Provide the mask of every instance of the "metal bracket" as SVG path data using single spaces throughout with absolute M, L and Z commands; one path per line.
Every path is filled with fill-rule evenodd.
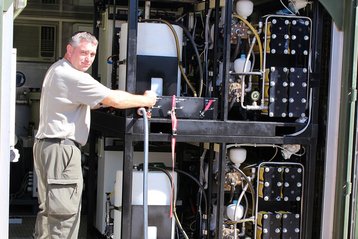
M 352 192 L 352 183 L 350 182 L 346 182 L 344 186 L 343 187 L 343 191 L 345 195 L 346 196 L 350 195 Z
M 357 89 L 352 89 L 350 93 L 349 92 L 350 96 L 350 102 L 356 102 L 357 100 Z

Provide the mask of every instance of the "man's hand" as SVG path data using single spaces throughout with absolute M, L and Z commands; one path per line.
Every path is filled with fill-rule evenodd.
M 148 104 L 146 105 L 150 108 L 152 108 L 156 103 L 157 96 L 155 92 L 153 91 L 148 90 L 144 92 L 144 97 L 145 95 L 148 99 Z

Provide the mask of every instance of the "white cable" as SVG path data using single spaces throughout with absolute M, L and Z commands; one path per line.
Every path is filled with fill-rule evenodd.
M 278 152 L 278 147 L 275 147 L 275 152 L 273 156 L 267 161 L 264 162 L 271 162 L 276 156 Z M 243 169 L 250 168 L 257 166 L 257 163 L 249 165 L 248 165 L 243 168 Z
M 206 180 L 204 168 L 204 162 L 205 156 L 207 152 L 207 148 L 206 150 L 205 148 L 201 156 L 200 157 L 200 179 L 199 177 L 200 182 L 204 187 L 205 189 L 204 182 L 206 186 Z
M 236 217 L 236 213 L 238 206 L 238 204 L 239 206 L 244 195 L 245 194 L 249 184 L 247 183 L 243 188 L 243 189 L 237 201 L 237 203 L 235 207 L 234 214 L 234 218 Z
M 301 134 L 307 129 L 310 124 L 311 120 L 311 116 L 312 104 L 312 88 L 310 91 L 309 107 L 309 113 L 307 123 L 304 128 L 294 133 L 287 135 L 284 136 L 297 136 Z
M 289 11 L 292 15 L 295 15 L 295 13 L 294 13 L 284 4 L 282 0 L 280 0 L 280 2 L 285 9 Z

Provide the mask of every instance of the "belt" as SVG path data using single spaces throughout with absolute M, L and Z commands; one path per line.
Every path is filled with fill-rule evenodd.
M 80 144 L 77 142 L 71 139 L 65 138 L 67 139 L 57 138 L 41 138 L 43 139 L 39 139 L 37 140 L 42 141 L 56 143 L 67 145 L 72 145 L 78 147 L 80 147 Z

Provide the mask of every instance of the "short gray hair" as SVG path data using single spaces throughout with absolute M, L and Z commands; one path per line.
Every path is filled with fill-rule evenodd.
M 81 32 L 75 32 L 71 37 L 67 43 L 75 47 L 78 46 L 81 41 L 84 40 L 93 44 L 97 45 L 98 43 L 98 41 L 94 35 L 88 32 L 84 31 L 79 31 Z

